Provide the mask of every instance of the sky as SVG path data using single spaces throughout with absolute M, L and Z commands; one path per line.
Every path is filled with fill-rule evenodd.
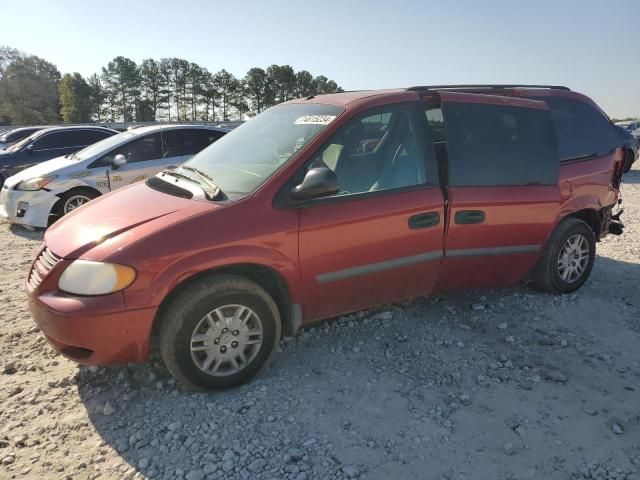
M 331 78 L 346 90 L 389 88 L 431 84 L 506 83 L 561 84 L 590 96 L 612 117 L 640 116 L 640 0 L 446 0 L 379 0 L 357 1 L 343 0 L 201 1 L 197 0 L 145 1 L 0 0 L 0 43 L 42 57 L 55 64 L 62 73 L 78 72 L 85 76 L 97 72 L 115 56 L 126 56 L 139 63 L 145 58 L 181 57 L 214 71 L 224 68 L 241 78 L 250 67 L 286 64 Z

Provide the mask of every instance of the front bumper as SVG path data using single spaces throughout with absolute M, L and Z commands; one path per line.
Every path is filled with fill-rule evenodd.
M 0 193 L 0 215 L 13 223 L 30 226 L 44 228 L 48 227 L 48 219 L 52 209 L 59 197 L 50 192 L 44 190 L 32 191 L 25 191 L 13 190 L 3 187 Z
M 27 283 L 30 310 L 34 320 L 45 336 L 58 352 L 76 362 L 83 364 L 103 365 L 145 361 L 148 357 L 150 335 L 156 308 L 133 310 L 126 310 L 123 292 L 100 296 L 87 297 L 70 295 L 56 290 L 39 293 L 40 287 L 32 291 Z

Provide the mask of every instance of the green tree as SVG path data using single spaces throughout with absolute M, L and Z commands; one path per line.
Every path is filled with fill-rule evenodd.
M 9 65 L 16 60 L 25 56 L 22 53 L 15 49 L 7 46 L 0 46 L 0 79 L 2 79 L 4 72 Z
M 102 121 L 103 116 L 105 113 L 104 104 L 107 99 L 106 93 L 99 75 L 95 73 L 88 78 L 87 83 L 89 88 L 90 106 L 90 114 L 92 119 L 99 122 Z
M 237 120 L 242 120 L 245 113 L 249 111 L 249 106 L 247 101 L 246 86 L 244 80 L 235 79 L 232 83 L 230 87 L 230 99 L 229 103 L 236 111 L 238 116 Z
M 126 122 L 133 121 L 140 95 L 140 76 L 139 71 L 135 62 L 125 57 L 120 56 L 113 59 L 107 66 L 102 68 L 102 76 L 112 107 L 112 113 L 118 118 Z
M 155 120 L 162 102 L 162 92 L 165 85 L 165 79 L 161 71 L 161 64 L 153 59 L 144 59 L 140 66 L 140 78 L 143 97 L 151 111 L 151 119 Z
M 14 124 L 40 124 L 53 123 L 59 121 L 59 104 L 58 83 L 60 79 L 60 73 L 54 65 L 36 56 L 19 56 L 6 62 L 0 83 L 0 113 L 9 119 Z
M 273 90 L 274 96 L 274 103 L 279 103 L 284 102 L 295 97 L 296 85 L 296 76 L 292 67 L 288 65 L 279 66 L 277 65 L 271 65 L 267 70 L 267 75 L 269 79 L 270 86 Z
M 168 121 L 171 121 L 171 102 L 173 91 L 171 87 L 172 81 L 172 73 L 171 58 L 162 58 L 159 63 L 159 71 L 161 82 L 160 96 L 162 99 L 162 103 L 166 108 L 166 116 L 162 116 Z
M 216 116 L 215 110 L 218 106 L 218 93 L 217 86 L 213 79 L 213 75 L 207 71 L 203 80 L 203 85 L 202 100 L 204 103 L 204 113 L 202 117 L 203 121 L 216 121 Z
M 229 115 L 230 107 L 232 107 L 234 93 L 237 87 L 236 83 L 237 81 L 233 75 L 224 69 L 215 74 L 213 77 L 213 85 L 218 94 L 220 108 L 222 109 L 222 120 L 225 121 L 229 120 Z
M 206 77 L 209 72 L 205 69 L 194 63 L 190 63 L 186 75 L 186 83 L 187 87 L 186 91 L 187 95 L 186 95 L 189 100 L 191 109 L 191 120 L 196 120 L 198 117 L 198 107 L 201 102 L 200 100 L 204 93 Z
M 90 121 L 91 109 L 91 88 L 78 72 L 71 74 L 65 74 L 59 84 L 60 102 L 61 107 L 60 111 L 62 118 L 65 123 L 85 123 Z
M 303 70 L 296 73 L 296 86 L 295 93 L 296 97 L 301 98 L 317 94 L 315 87 L 313 75 L 305 70 Z
M 249 69 L 246 75 L 244 81 L 247 99 L 254 113 L 259 113 L 264 109 L 267 102 L 267 95 L 269 87 L 269 81 L 266 73 L 264 69 L 256 67 Z

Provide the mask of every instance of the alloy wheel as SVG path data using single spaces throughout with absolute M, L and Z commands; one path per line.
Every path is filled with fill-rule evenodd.
M 589 243 L 583 234 L 578 233 L 569 237 L 559 252 L 557 264 L 558 273 L 561 279 L 567 283 L 574 283 L 583 275 L 586 270 L 589 263 Z
M 67 200 L 64 205 L 63 211 L 65 215 L 85 204 L 91 200 L 88 196 L 82 195 L 74 195 Z
M 259 352 L 263 339 L 263 327 L 260 318 L 253 310 L 246 306 L 234 304 L 216 308 L 203 317 L 196 325 L 191 336 L 190 343 L 191 357 L 197 368 L 208 375 L 219 377 L 232 375 L 241 371 L 249 365 Z

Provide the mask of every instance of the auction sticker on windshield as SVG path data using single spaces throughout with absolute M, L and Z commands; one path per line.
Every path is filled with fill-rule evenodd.
M 307 115 L 299 117 L 295 120 L 295 125 L 327 125 L 333 121 L 337 117 L 334 115 Z

